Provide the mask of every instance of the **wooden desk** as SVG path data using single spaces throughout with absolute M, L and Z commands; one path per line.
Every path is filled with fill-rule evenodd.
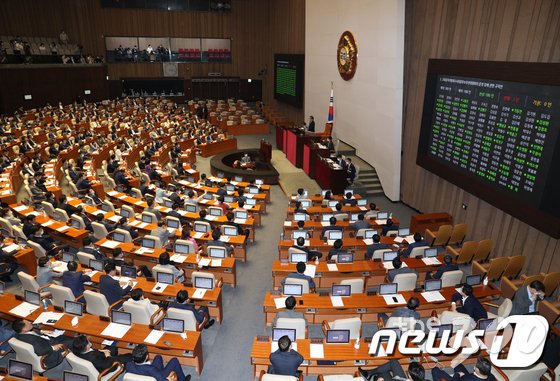
M 356 238 L 344 238 L 342 248 L 351 252 L 354 252 L 354 260 L 356 261 L 365 259 L 365 255 L 367 251 L 367 246 L 364 240 Z M 306 246 L 311 250 L 322 252 L 325 259 L 328 253 L 333 247 L 328 242 L 321 239 L 311 238 Z M 294 245 L 294 240 L 288 239 L 290 240 L 283 240 L 279 241 L 279 260 L 288 259 L 288 249 Z M 394 244 L 394 237 L 387 237 L 383 236 L 381 239 L 381 243 L 388 244 Z
M 327 161 L 323 160 L 320 156 L 316 156 L 316 162 L 315 179 L 322 189 L 330 189 L 333 194 L 342 194 L 347 187 L 348 183 L 346 179 L 347 179 L 347 174 L 346 170 L 342 169 L 335 169 L 329 165 Z
M 305 143 L 303 147 L 303 170 L 310 178 L 315 179 L 316 169 L 317 157 L 329 157 L 330 151 L 326 147 L 322 147 L 317 144 L 313 141 Z
M 309 220 L 305 222 L 303 229 L 308 231 L 311 238 L 315 238 L 320 239 L 320 237 L 323 227 L 330 226 L 329 222 L 318 221 L 314 220 Z M 352 222 L 348 221 L 338 220 L 335 226 L 340 226 L 344 228 L 344 232 L 343 233 L 344 237 L 350 238 L 354 237 L 356 232 L 353 226 L 351 226 Z M 286 238 L 291 238 L 292 231 L 300 229 L 299 228 L 296 221 L 290 220 L 286 220 L 283 226 L 283 230 Z M 367 220 L 363 220 L 370 224 L 370 228 L 377 230 L 380 235 L 381 230 L 384 225 L 378 225 L 372 218 Z
M 443 213 L 437 213 L 415 214 L 411 216 L 410 229 L 411 234 L 418 233 L 424 235 L 427 228 L 433 231 L 437 231 L 441 225 L 451 225 L 453 222 L 453 217 L 448 213 L 441 212 Z
M 34 251 L 30 246 L 19 251 L 13 256 L 17 263 L 24 268 L 26 273 L 30 275 L 35 276 L 37 272 L 37 260 Z
M 269 126 L 264 123 L 256 124 L 258 123 L 251 123 L 249 124 L 242 124 L 232 125 L 228 126 L 226 123 L 225 130 L 228 135 L 241 135 L 262 134 L 269 134 Z
M 229 138 L 219 142 L 216 142 L 199 144 L 198 147 L 200 149 L 202 157 L 209 157 L 221 153 L 236 150 L 237 148 L 237 138 Z

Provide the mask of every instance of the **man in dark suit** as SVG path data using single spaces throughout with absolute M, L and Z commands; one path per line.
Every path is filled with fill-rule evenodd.
M 89 237 L 87 237 L 83 239 L 83 246 L 85 246 L 78 251 L 81 251 L 90 254 L 94 255 L 96 260 L 102 260 L 106 259 L 106 256 L 99 250 L 93 245 L 93 240 Z
M 75 298 L 76 298 L 84 294 L 84 282 L 90 282 L 91 278 L 87 275 L 86 275 L 81 271 L 77 272 L 78 264 L 74 261 L 70 261 L 67 266 L 68 270 L 64 272 L 61 278 L 63 286 L 71 289 L 73 293 Z
M 353 196 L 352 192 L 347 192 L 345 195 L 343 200 L 342 203 L 344 205 L 356 206 L 357 205 L 357 201 Z
M 154 200 L 150 198 L 147 201 L 147 207 L 144 211 L 146 212 L 153 213 L 156 217 L 158 221 L 161 221 L 162 219 L 162 215 L 160 211 L 154 208 Z
M 358 216 L 358 220 L 350 224 L 350 225 L 356 232 L 356 233 L 361 229 L 367 229 L 371 228 L 371 225 L 363 219 L 365 219 L 365 218 L 364 214 L 359 214 Z
M 314 280 L 309 276 L 304 274 L 304 273 L 306 269 L 306 264 L 303 262 L 299 262 L 296 264 L 296 268 L 297 272 L 293 272 L 288 274 L 281 282 L 282 285 L 284 285 L 287 279 L 292 278 L 299 279 L 303 279 L 308 281 L 310 291 L 314 290 L 316 286 Z
M 58 208 L 65 210 L 68 215 L 69 216 L 77 212 L 77 208 L 69 204 L 68 205 L 66 194 L 65 196 L 64 194 L 59 197 L 59 201 Z
M 54 244 L 54 239 L 47 234 L 43 234 L 43 230 L 41 225 L 34 225 L 31 230 L 32 235 L 28 236 L 30 241 L 32 241 L 40 245 L 45 251 L 47 256 L 54 256 L 62 252 L 61 248 Z
M 104 219 L 104 214 L 102 213 L 100 213 L 95 216 L 96 220 L 96 222 L 102 224 L 106 229 L 109 233 L 116 229 L 116 224 L 112 224 Z
M 179 219 L 179 220 L 182 226 L 183 225 L 187 223 L 187 220 L 178 212 L 179 206 L 179 204 L 175 203 L 173 203 L 172 207 L 172 211 L 169 212 L 168 215 Z
M 307 130 L 309 131 L 307 132 L 315 132 L 315 124 L 314 117 L 312 116 L 309 117 L 309 122 Z
M 116 170 L 113 175 L 114 180 L 116 184 L 116 185 L 120 185 L 124 187 L 126 193 L 129 193 L 132 187 L 131 186 L 129 181 L 125 175 L 123 170 L 121 169 L 116 169 Z
M 130 292 L 133 284 L 131 280 L 129 280 L 125 288 L 122 288 L 118 280 L 116 280 L 112 277 L 116 276 L 116 267 L 114 263 L 107 263 L 104 268 L 105 274 L 100 277 L 99 283 L 99 287 L 100 293 L 105 296 L 109 305 L 113 304 L 120 300 L 121 302 L 117 305 L 112 308 L 114 309 L 118 309 L 122 306 L 122 298 Z
M 306 247 L 305 246 L 305 239 L 302 237 L 298 237 L 296 241 L 296 245 L 291 246 L 306 253 L 307 253 L 307 260 L 309 261 L 317 259 L 315 258 L 320 258 L 322 257 L 322 253 L 315 251 L 310 250 Z M 300 221 L 298 222 L 302 222 L 304 221 Z
M 344 242 L 340 239 L 336 239 L 333 245 L 333 249 L 329 250 L 327 260 L 333 260 L 333 257 L 338 257 L 339 254 L 343 254 L 347 253 L 347 251 L 342 249 L 343 243 Z
M 109 349 L 104 349 L 100 350 L 94 349 L 91 343 L 88 339 L 86 335 L 79 335 L 74 338 L 72 345 L 72 350 L 75 355 L 92 363 L 99 373 L 112 368 L 115 362 L 119 362 L 125 364 L 132 361 L 132 354 L 115 355 L 114 357 Z
M 431 273 L 427 273 L 426 275 L 426 279 L 440 279 L 444 272 L 459 270 L 459 269 L 458 265 L 451 263 L 453 262 L 453 258 L 449 255 L 445 255 L 444 258 L 444 264 L 438 267 L 437 271 L 432 275 Z
M 412 269 L 408 267 L 402 267 L 402 262 L 399 256 L 395 257 L 392 262 L 394 269 L 389 270 L 387 274 L 387 279 L 392 283 L 395 277 L 395 276 L 399 274 L 414 273 L 418 275 L 415 270 Z
M 538 310 L 537 306 L 539 301 L 543 300 L 545 293 L 545 289 L 544 284 L 540 281 L 537 280 L 532 282 L 527 286 L 520 287 L 515 293 L 512 300 L 513 304 L 510 315 L 536 314 Z
M 215 228 L 212 232 L 212 240 L 207 241 L 207 247 L 210 246 L 216 246 L 225 248 L 228 255 L 232 255 L 234 250 L 234 248 L 230 245 L 228 245 L 224 242 L 220 240 L 221 234 L 221 232 L 219 228 Z
M 428 247 L 430 246 L 428 242 L 424 240 L 423 239 L 422 235 L 419 233 L 415 233 L 413 237 L 415 242 L 411 243 L 406 249 L 401 252 L 401 257 L 406 258 L 408 258 L 415 247 L 424 247 L 422 246 Z
M 132 239 L 134 240 L 134 239 L 138 238 L 139 234 L 132 226 L 128 225 L 128 218 L 124 217 L 122 217 L 116 225 L 115 229 L 121 229 L 126 231 L 130 234 Z
M 473 294 L 472 286 L 468 284 L 464 284 L 459 292 L 454 294 L 452 297 L 452 301 L 451 310 L 455 312 L 463 313 L 468 315 L 476 322 L 481 319 L 487 319 L 488 317 L 487 312 L 482 305 L 478 300 Z M 457 308 L 457 301 L 462 300 L 462 306 Z
M 45 334 L 51 331 L 45 331 L 33 332 L 33 326 L 31 322 L 23 319 L 16 319 L 12 325 L 12 327 L 16 334 L 15 338 L 32 345 L 35 353 L 38 356 L 46 356 L 44 359 L 44 363 L 48 369 L 55 367 L 61 363 L 64 359 L 64 349 L 72 344 L 72 337 L 62 335 L 55 337 L 50 337 Z
M 326 226 L 322 229 L 320 237 L 323 238 L 325 237 L 327 232 L 331 230 L 345 231 L 343 226 L 336 226 L 337 221 L 336 217 L 332 216 L 334 217 L 330 217 L 329 222 L 329 226 Z
M 358 366 L 358 371 L 364 379 L 368 381 L 379 380 L 389 381 L 407 379 L 398 360 L 393 359 L 388 363 L 384 364 L 374 369 L 368 370 L 364 370 Z M 419 362 L 411 362 L 408 367 L 408 378 L 412 381 L 425 381 L 425 369 Z
M 329 136 L 323 143 L 327 148 L 330 151 L 335 151 L 335 147 L 331 136 Z
M 285 335 L 278 340 L 278 345 L 279 349 L 271 353 L 269 357 L 271 364 L 268 370 L 268 373 L 280 375 L 296 376 L 297 378 L 298 368 L 302 363 L 304 359 L 297 351 L 291 349 L 291 341 L 289 337 Z
M 174 378 L 170 378 L 170 374 L 174 372 L 176 376 L 176 381 L 189 381 L 191 378 L 190 374 L 186 377 L 179 362 L 175 357 L 171 359 L 166 366 L 163 365 L 163 361 L 161 355 L 156 355 L 152 361 L 149 360 L 149 355 L 147 347 L 145 344 L 139 344 L 132 350 L 132 361 L 126 364 L 126 371 L 135 374 L 152 377 L 159 381 L 166 381 L 175 380 Z
M 386 225 L 382 227 L 382 236 L 386 236 L 388 232 L 394 230 L 398 230 L 399 228 L 399 226 L 394 224 L 392 220 L 390 218 L 386 220 Z
M 201 306 L 197 308 L 191 303 L 190 303 L 188 291 L 186 290 L 180 290 L 176 296 L 176 301 L 169 303 L 169 308 L 175 308 L 192 311 L 198 323 L 200 323 L 207 319 L 204 329 L 210 328 L 216 321 L 210 317 L 208 308 L 205 306 Z
M 347 179 L 350 183 L 353 183 L 356 175 L 356 168 L 353 163 L 352 164 L 351 158 L 347 157 L 346 159 L 346 163 Z
M 462 363 L 455 367 L 453 377 L 437 367 L 432 368 L 432 379 L 437 381 L 441 380 L 452 381 L 494 381 L 496 380 L 495 376 L 491 374 L 492 367 L 491 362 L 487 358 L 480 356 L 477 360 L 473 373 L 469 373 L 465 366 Z
M 416 310 L 420 304 L 419 299 L 415 297 L 411 297 L 407 302 L 406 307 L 399 307 L 395 309 L 391 316 L 396 318 L 400 317 L 401 318 L 413 318 L 419 321 L 420 315 Z M 390 317 L 385 313 L 378 313 L 378 319 L 384 320 L 385 324 Z
M 378 234 L 374 234 L 372 238 L 373 244 L 369 246 L 368 247 L 365 258 L 367 260 L 371 260 L 373 257 L 374 252 L 377 250 L 389 249 L 391 245 L 380 243 L 381 238 Z

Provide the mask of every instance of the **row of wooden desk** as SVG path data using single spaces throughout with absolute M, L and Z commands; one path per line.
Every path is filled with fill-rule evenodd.
M 210 143 L 202 143 L 196 147 L 200 149 L 200 153 L 202 157 L 209 157 L 221 153 L 236 150 L 237 148 L 237 138 L 227 138 L 227 139 Z

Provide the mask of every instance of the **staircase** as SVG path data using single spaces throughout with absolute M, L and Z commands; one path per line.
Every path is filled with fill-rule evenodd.
M 354 148 L 339 140 L 338 147 L 338 153 L 339 153 L 346 157 L 350 157 L 353 163 L 360 168 L 358 179 L 356 180 L 351 188 L 356 192 L 363 196 L 384 195 L 383 189 L 376 172 L 373 167 L 355 155 L 356 153 Z

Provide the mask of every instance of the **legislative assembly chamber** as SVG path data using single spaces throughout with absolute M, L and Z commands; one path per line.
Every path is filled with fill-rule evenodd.
M 546 0 L 2 0 L 0 12 L 0 379 L 86 381 L 257 381 L 425 381 L 560 381 L 560 1 Z

